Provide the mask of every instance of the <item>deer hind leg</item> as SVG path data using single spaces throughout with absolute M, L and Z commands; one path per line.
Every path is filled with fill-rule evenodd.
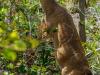
M 62 70 L 62 75 L 85 75 L 82 71 L 74 70 L 72 70 L 68 72 L 66 67 L 65 66 Z
M 60 66 L 62 73 L 61 71 L 61 75 L 68 75 L 68 73 L 72 70 L 72 66 L 74 65 L 70 65 L 73 63 L 71 59 L 72 59 L 74 55 L 73 54 L 72 48 L 67 44 L 65 45 L 66 44 L 62 44 L 62 46 L 60 46 L 57 50 L 56 58 Z
M 92 73 L 89 68 L 86 68 L 82 66 L 79 66 L 83 68 L 82 69 L 80 68 L 74 68 L 74 69 L 67 66 L 66 66 L 62 68 L 61 71 L 61 75 L 92 75 Z
M 83 62 L 85 61 L 80 62 L 82 61 L 78 60 L 80 59 L 80 55 L 78 56 L 76 56 L 73 52 L 74 49 L 68 44 L 62 44 L 62 46 L 60 46 L 57 50 L 56 58 L 61 68 L 61 75 L 92 75 L 91 71 L 90 71 L 88 66 L 82 63 Z M 79 59 L 76 58 L 79 57 Z

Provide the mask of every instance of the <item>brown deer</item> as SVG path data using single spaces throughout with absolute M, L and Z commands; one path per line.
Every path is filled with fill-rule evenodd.
M 46 29 L 49 30 L 57 29 L 58 30 L 54 32 L 52 31 L 47 32 L 47 34 L 51 37 L 52 37 L 55 47 L 56 51 L 56 59 L 58 62 L 60 66 L 61 70 L 61 75 L 92 75 L 92 74 L 89 68 L 88 62 L 85 56 L 84 50 L 81 44 L 80 38 L 79 37 L 77 31 L 73 22 L 72 16 L 68 13 L 66 9 L 62 7 L 58 4 L 57 3 L 55 0 L 40 0 L 41 4 L 46 16 L 46 20 L 44 25 L 43 29 L 41 29 L 45 31 Z

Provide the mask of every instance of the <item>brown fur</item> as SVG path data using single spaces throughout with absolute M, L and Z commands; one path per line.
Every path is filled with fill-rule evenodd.
M 50 32 L 49 35 L 50 36 L 53 38 L 53 43 L 54 41 L 55 48 L 57 52 L 56 54 L 56 58 L 61 68 L 61 74 L 64 75 L 92 75 L 92 73 L 90 72 L 88 63 L 85 57 L 84 49 L 83 48 L 81 44 L 80 39 L 78 35 L 77 31 L 73 22 L 73 20 L 70 14 L 62 7 L 58 5 L 55 1 L 56 0 L 40 0 L 42 5 L 42 7 L 46 15 L 46 20 L 45 25 L 46 25 L 43 29 L 43 30 L 48 29 L 56 28 L 59 30 L 56 32 Z

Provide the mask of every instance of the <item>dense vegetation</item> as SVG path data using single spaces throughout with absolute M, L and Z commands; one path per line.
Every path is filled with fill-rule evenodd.
M 44 17 L 43 11 L 40 4 L 39 0 L 0 0 L 0 72 L 1 73 L 0 75 L 21 75 L 19 74 L 26 75 L 59 75 L 59 67 L 57 63 L 54 58 L 54 50 L 51 42 L 43 41 L 37 39 L 39 35 L 38 31 L 38 27 Z M 88 6 L 86 10 L 86 14 L 84 14 L 86 17 L 86 21 L 85 19 L 86 25 L 86 31 L 87 41 L 86 43 L 82 43 L 85 48 L 86 54 L 88 58 L 89 64 L 90 62 L 91 69 L 95 75 L 99 75 L 100 73 L 100 32 L 100 2 L 96 2 L 95 0 L 90 0 L 90 2 L 88 2 Z M 71 2 L 67 0 L 59 0 L 58 2 L 66 7 L 67 7 L 67 2 Z M 70 7 L 73 8 L 73 9 L 67 8 L 72 12 L 73 12 L 74 7 Z M 76 6 L 75 10 L 79 8 Z M 76 4 L 77 5 L 77 1 Z M 75 11 L 74 13 L 76 13 Z

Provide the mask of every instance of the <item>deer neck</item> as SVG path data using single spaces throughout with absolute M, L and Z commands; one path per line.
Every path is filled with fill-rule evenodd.
M 40 0 L 42 7 L 46 15 L 49 15 L 53 13 L 57 4 L 55 0 Z

